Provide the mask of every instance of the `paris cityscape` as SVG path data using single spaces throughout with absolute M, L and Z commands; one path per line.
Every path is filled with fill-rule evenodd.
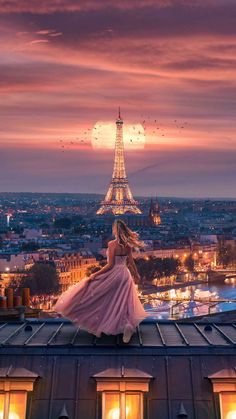
M 234 0 L 119 0 L 41 0 L 0 0 L 0 219 L 0 419 L 236 419 L 236 153 L 235 132 L 236 75 L 235 68 L 236 34 L 236 4 Z
M 0 255 L 2 306 L 7 308 L 7 299 L 4 294 L 8 288 L 15 293 L 15 300 L 19 306 L 21 288 L 28 286 L 31 291 L 31 307 L 54 314 L 52 308 L 59 294 L 97 270 L 105 264 L 107 243 L 112 237 L 111 227 L 115 217 L 123 218 L 127 224 L 138 231 L 141 238 L 145 243 L 145 248 L 134 253 L 137 267 L 141 275 L 141 283 L 137 284 L 144 306 L 151 316 L 157 319 L 167 318 L 172 319 L 209 315 L 215 313 L 234 317 L 236 308 L 235 288 L 236 284 L 236 200 L 193 199 L 142 197 L 138 200 L 134 200 L 126 174 L 123 133 L 123 120 L 119 109 L 116 125 L 116 134 L 112 180 L 104 199 L 98 195 L 76 194 L 59 194 L 9 193 L 1 194 L 1 251 Z M 47 281 L 40 278 L 45 275 Z
M 182 340 L 189 346 L 189 337 L 192 341 L 191 345 L 199 345 L 199 336 L 211 345 L 224 344 L 236 344 L 233 338 L 235 333 L 236 301 L 235 289 L 236 285 L 236 199 L 191 199 L 172 197 L 133 197 L 126 173 L 123 131 L 123 120 L 119 109 L 116 125 L 116 132 L 112 178 L 105 197 L 99 194 L 69 193 L 1 193 L 0 216 L 0 315 L 3 322 L 0 331 L 13 326 L 13 332 L 3 336 L 2 345 L 13 345 L 13 360 L 15 359 L 14 348 L 19 339 L 25 345 L 34 340 L 36 345 L 42 345 L 46 336 L 47 346 L 51 345 L 89 345 L 88 332 L 86 338 L 80 327 L 73 329 L 65 343 L 67 324 L 54 308 L 59 296 L 81 283 L 106 265 L 108 244 L 112 237 L 112 225 L 117 217 L 137 232 L 145 245 L 142 249 L 133 249 L 133 256 L 140 280 L 136 284 L 138 296 L 147 314 L 150 324 L 156 326 L 163 345 L 178 345 L 175 335 L 166 321 L 173 322 Z M 128 370 L 129 363 L 125 369 L 121 366 L 120 386 L 126 380 L 135 380 L 135 393 L 125 393 L 125 403 L 120 398 L 120 393 L 107 392 L 107 387 L 113 389 L 112 383 L 120 372 L 107 369 L 94 376 L 103 398 L 102 419 L 149 418 L 143 409 L 143 391 L 148 391 L 150 377 L 144 375 L 140 382 L 141 370 Z M 76 399 L 81 395 L 76 395 L 72 416 L 68 416 L 68 403 L 59 399 L 59 408 L 55 408 L 55 417 L 46 407 L 45 418 L 88 418 L 81 403 L 83 414 L 78 417 Z M 16 398 L 15 403 L 10 402 L 9 406 L 13 413 L 1 418 L 17 419 L 34 417 L 24 401 L 22 406 L 21 396 L 13 392 Z M 224 380 L 228 382 L 229 376 L 224 372 L 220 396 L 225 404 L 226 419 L 233 419 L 236 394 L 224 392 Z M 144 325 L 137 328 L 140 348 L 147 338 L 146 345 L 154 344 L 155 334 L 154 330 L 145 331 Z M 8 370 L 22 379 L 26 373 L 34 381 L 38 379 L 37 374 L 28 370 L 18 373 L 19 369 L 7 366 Z M 175 323 L 184 319 L 194 323 L 195 333 L 187 334 L 183 324 Z M 213 330 L 209 322 L 213 322 L 215 331 L 219 334 L 214 342 L 205 335 Z M 179 402 L 178 417 L 188 417 L 184 403 Z M 100 338 L 102 346 L 111 345 L 111 341 L 107 343 Z M 52 323 L 53 328 L 50 333 L 50 322 L 57 321 L 61 323 Z M 43 328 L 45 333 L 40 337 L 39 331 Z M 4 392 L 3 406 L 7 406 Z M 64 337 L 59 332 L 64 327 Z M 215 373 L 211 379 L 214 387 Z M 8 375 L 3 375 L 3 380 L 8 380 Z M 23 335 L 18 332 L 24 327 Z M 23 386 L 25 396 L 28 390 Z M 145 376 L 146 387 L 142 384 Z M 36 319 L 39 323 L 29 323 Z M 92 341 L 95 346 L 98 338 Z M 227 363 L 227 355 L 223 358 Z M 133 334 L 131 342 L 135 339 Z

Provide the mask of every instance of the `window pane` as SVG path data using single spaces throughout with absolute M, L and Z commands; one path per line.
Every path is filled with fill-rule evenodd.
M 102 419 L 120 419 L 120 398 L 119 394 L 115 393 L 106 393 L 105 396 L 105 418 Z
M 221 397 L 222 419 L 236 419 L 236 393 L 221 393 Z
M 10 398 L 9 415 L 9 419 L 25 419 L 26 401 L 26 392 L 21 392 L 23 393 L 18 392 L 20 393 L 10 393 Z
M 141 419 L 141 395 L 139 394 L 126 394 L 126 419 Z
M 3 419 L 4 405 L 4 394 L 0 394 L 0 419 Z

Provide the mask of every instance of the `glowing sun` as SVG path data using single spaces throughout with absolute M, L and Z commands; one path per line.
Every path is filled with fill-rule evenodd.
M 98 121 L 94 126 L 92 130 L 91 138 L 91 142 L 94 149 L 113 149 L 115 144 L 116 130 L 116 125 L 114 122 L 106 121 Z M 143 149 L 145 145 L 146 141 L 144 127 L 140 124 L 132 124 L 124 123 L 123 130 L 124 147 L 128 150 L 135 149 Z

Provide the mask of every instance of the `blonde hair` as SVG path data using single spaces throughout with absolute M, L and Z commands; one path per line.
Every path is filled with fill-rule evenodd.
M 113 233 L 117 238 L 119 244 L 123 246 L 128 246 L 132 248 L 134 247 L 138 247 L 140 248 L 145 246 L 145 244 L 140 240 L 139 239 L 139 234 L 135 232 L 130 229 L 123 220 L 118 219 L 114 221 L 113 226 Z

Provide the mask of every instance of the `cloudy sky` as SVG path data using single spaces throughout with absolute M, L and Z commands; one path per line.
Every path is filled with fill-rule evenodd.
M 0 0 L 0 191 L 90 192 L 105 193 L 112 173 L 113 160 L 114 122 L 120 105 L 126 128 L 126 164 L 131 187 L 135 195 L 207 197 L 236 197 L 236 0 L 40 0 Z

